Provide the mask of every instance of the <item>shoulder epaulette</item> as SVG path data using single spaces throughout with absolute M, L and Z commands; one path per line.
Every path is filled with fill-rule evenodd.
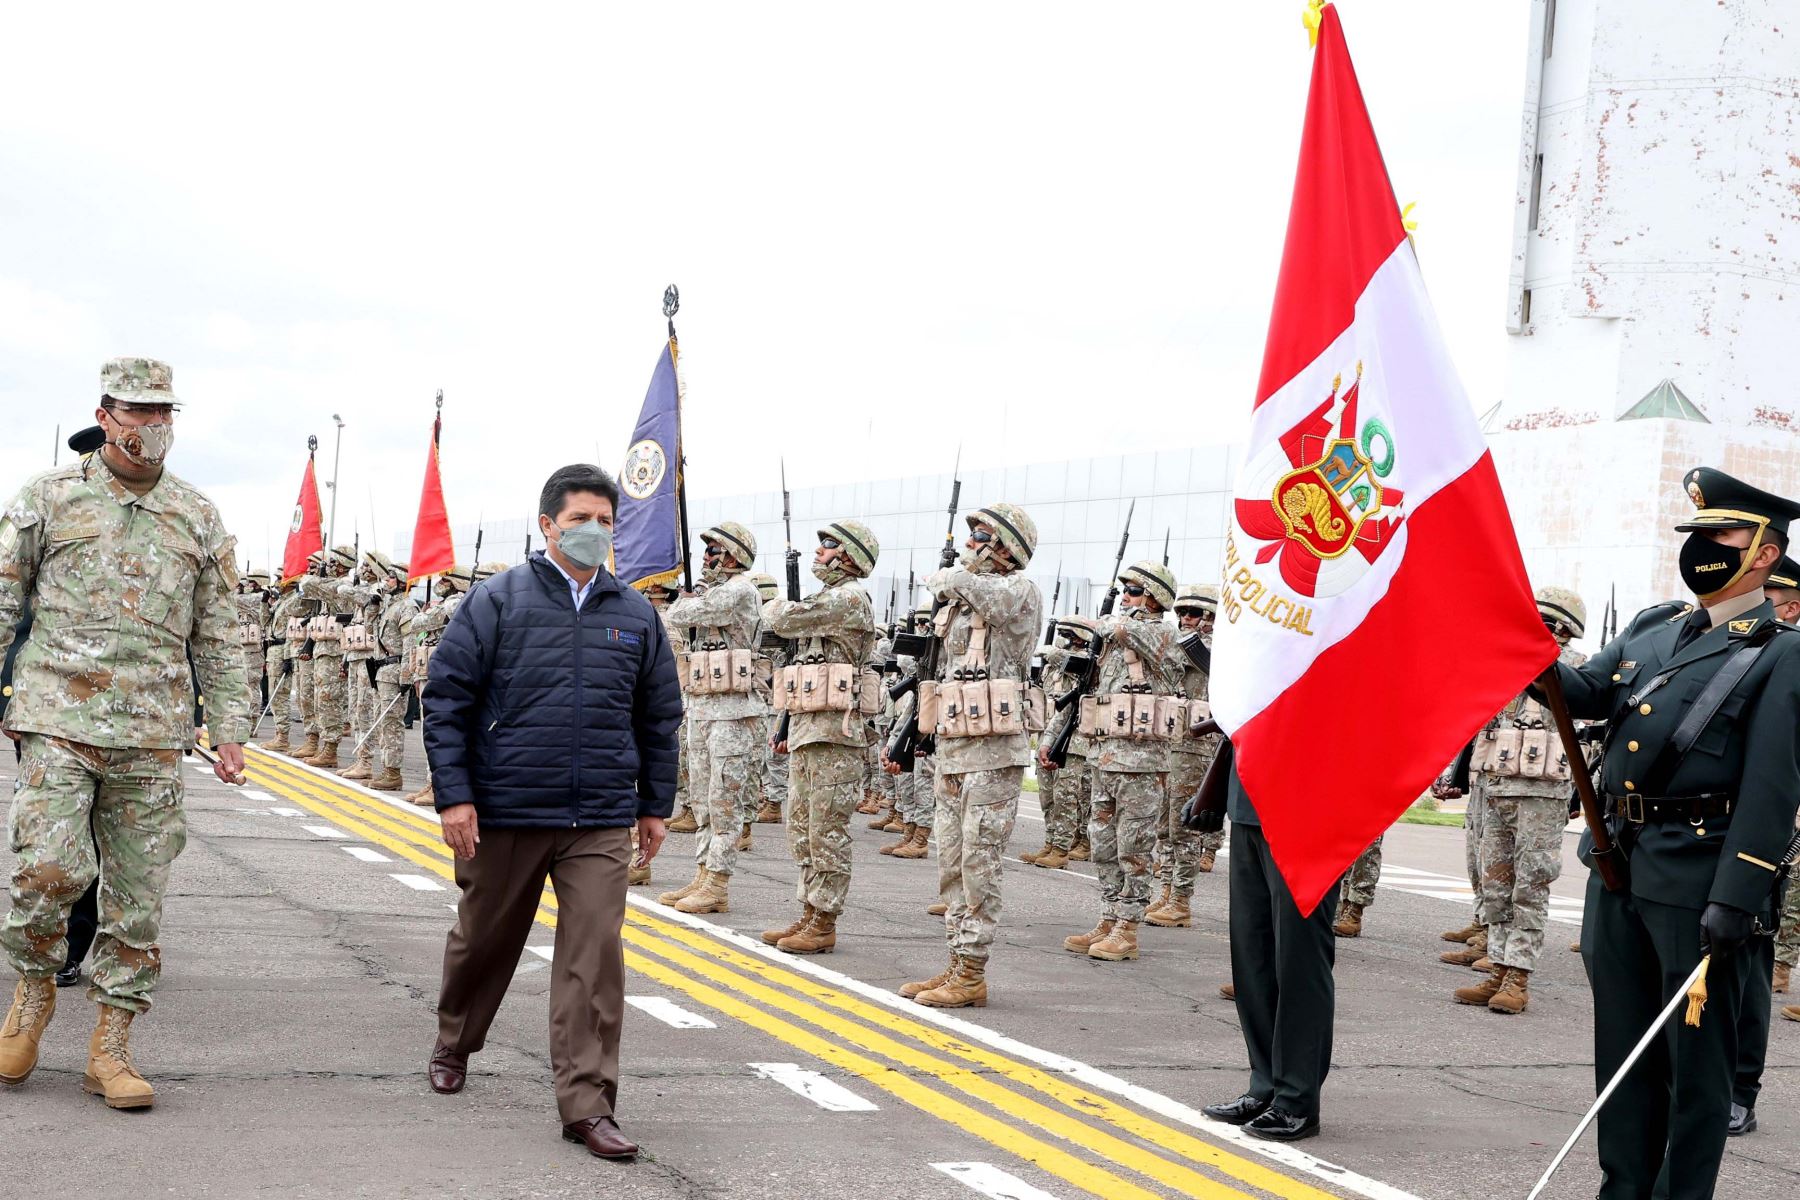
M 1632 618 L 1626 629 L 1628 633 L 1640 632 L 1644 629 L 1664 624 L 1670 624 L 1683 619 L 1693 610 L 1694 606 L 1690 603 L 1671 601 L 1651 606 L 1641 611 Z

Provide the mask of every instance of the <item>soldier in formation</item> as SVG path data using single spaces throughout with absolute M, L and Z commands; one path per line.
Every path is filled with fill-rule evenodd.
M 1179 633 L 1177 662 L 1182 672 L 1178 693 L 1189 702 L 1187 720 L 1169 745 L 1170 771 L 1156 825 L 1157 856 L 1165 879 L 1160 899 L 1146 910 L 1144 920 L 1159 927 L 1191 927 L 1191 900 L 1199 872 L 1210 869 L 1208 843 L 1217 835 L 1189 830 L 1179 820 L 1186 803 L 1198 790 L 1223 741 L 1218 734 L 1196 739 L 1189 732 L 1190 727 L 1209 716 L 1210 623 L 1217 606 L 1217 588 L 1188 585 L 1178 590 L 1174 605 Z
M 378 622 L 386 588 L 392 577 L 393 561 L 377 550 L 364 551 L 352 577 L 341 586 L 352 606 L 351 621 L 344 631 L 347 708 L 351 739 L 350 765 L 339 772 L 346 779 L 365 781 L 372 779 L 374 746 L 369 735 L 376 712 L 374 670 L 370 665 L 376 655 L 374 629 Z
M 1381 872 L 1383 836 L 1378 837 L 1360 854 L 1344 877 L 1340 900 L 1334 917 L 1333 932 L 1337 937 L 1356 937 L 1361 935 L 1363 912 L 1374 903 Z
M 235 598 L 237 617 L 236 633 L 243 661 L 247 686 L 259 716 L 264 705 L 264 644 L 271 606 L 267 571 L 246 571 L 239 581 Z
M 293 713 L 295 674 L 300 643 L 289 639 L 288 626 L 300 602 L 296 580 L 283 580 L 271 605 L 264 637 L 265 666 L 268 690 L 267 708 L 273 720 L 274 736 L 258 745 L 262 750 L 285 754 L 291 750 L 290 735 Z
M 900 835 L 898 840 L 878 848 L 881 855 L 907 860 L 923 859 L 930 855 L 930 839 L 934 822 L 935 800 L 928 785 L 921 789 L 916 771 L 889 772 L 882 768 L 877 773 L 877 786 L 881 789 L 892 817 L 880 829 Z M 918 670 L 915 658 L 895 654 L 893 637 L 901 625 L 897 622 L 875 650 L 875 666 L 882 671 L 884 680 L 911 676 Z M 884 698 L 884 716 L 876 725 L 875 753 L 878 763 L 883 756 L 884 747 L 890 741 L 903 704 Z
M 846 518 L 822 527 L 811 571 L 824 587 L 800 601 L 777 599 L 764 606 L 763 621 L 773 633 L 795 644 L 795 661 L 784 667 L 776 683 L 776 704 L 788 711 L 789 795 L 788 827 L 790 848 L 799 870 L 796 893 L 802 911 L 791 925 L 762 933 L 763 941 L 791 954 L 827 953 L 835 947 L 837 923 L 845 907 L 851 876 L 851 841 L 847 825 L 862 794 L 866 733 L 862 717 L 875 707 L 860 679 L 876 639 L 872 602 L 860 581 L 871 575 L 879 554 L 879 542 L 864 523 Z
M 414 649 L 414 678 L 421 691 L 428 676 L 430 655 L 442 638 L 444 630 L 465 597 L 473 581 L 473 570 L 468 566 L 457 562 L 433 584 L 434 600 L 413 618 L 412 631 L 418 641 Z M 435 807 L 429 767 L 427 763 L 425 785 L 405 798 L 419 807 Z
M 313 621 L 323 608 L 317 600 L 301 594 L 298 587 L 305 575 L 293 581 L 295 596 L 286 633 L 289 654 L 294 665 L 292 674 L 294 694 L 300 713 L 300 721 L 305 737 L 292 752 L 292 757 L 303 761 L 318 753 L 320 738 L 317 715 L 314 663 Z M 308 555 L 306 574 L 317 574 L 324 560 L 324 552 L 322 548 Z
M 1023 853 L 1022 860 L 1045 869 L 1064 869 L 1069 861 L 1085 859 L 1088 821 L 1091 815 L 1091 776 L 1088 765 L 1093 746 L 1080 731 L 1079 705 L 1072 701 L 1054 715 L 1052 725 L 1039 740 L 1037 775 L 1045 841 L 1041 851 Z M 1042 651 L 1045 693 L 1053 700 L 1070 695 L 1080 683 L 1076 673 L 1070 669 L 1071 660 L 1087 652 L 1081 629 L 1059 617 L 1056 624 L 1056 640 Z M 1066 762 L 1060 766 L 1050 758 L 1049 750 L 1071 722 L 1077 727 L 1068 740 Z
M 765 717 L 765 729 L 762 751 L 758 757 L 758 772 L 761 784 L 761 798 L 753 816 L 756 823 L 781 824 L 788 793 L 787 755 L 785 751 L 777 752 L 774 739 L 777 724 L 776 715 L 772 711 Z M 751 577 L 763 605 L 779 597 L 779 584 L 773 576 L 759 572 Z M 770 641 L 780 641 L 767 634 L 763 639 L 765 656 L 769 658 L 771 672 L 779 665 L 768 648 Z
M 350 573 L 356 568 L 358 556 L 354 546 L 338 545 L 324 555 L 318 573 L 305 576 L 299 582 L 301 595 L 318 603 L 318 613 L 311 622 L 315 723 L 317 731 L 317 749 L 311 756 L 302 758 L 309 766 L 337 769 L 339 745 L 348 733 L 348 706 L 345 631 L 354 619 L 357 604 L 346 586 Z
M 688 784 L 688 720 L 684 711 L 683 723 L 678 733 L 678 781 L 674 815 L 667 825 L 667 832 L 692 833 L 697 831 L 698 825 L 691 806 Z M 645 588 L 645 594 L 656 611 L 670 641 L 672 650 L 678 657 L 688 651 L 685 632 L 671 625 L 668 618 L 668 611 L 679 595 L 679 589 L 667 584 L 656 584 Z

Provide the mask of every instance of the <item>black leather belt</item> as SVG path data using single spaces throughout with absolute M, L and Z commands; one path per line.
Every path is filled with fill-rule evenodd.
M 1634 792 L 1625 794 L 1608 794 L 1615 810 L 1627 822 L 1633 824 L 1663 823 L 1677 821 L 1698 822 L 1728 816 L 1735 808 L 1735 794 L 1727 792 L 1709 793 L 1686 797 L 1650 797 Z

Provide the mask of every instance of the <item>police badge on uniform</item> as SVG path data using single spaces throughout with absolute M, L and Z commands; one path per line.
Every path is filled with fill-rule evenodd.
M 633 445 L 628 452 L 622 473 L 621 485 L 627 494 L 635 500 L 646 500 L 656 492 L 667 472 L 667 456 L 659 443 L 653 439 L 643 439 Z

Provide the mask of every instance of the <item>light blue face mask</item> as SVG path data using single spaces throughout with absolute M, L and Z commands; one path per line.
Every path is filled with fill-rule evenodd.
M 580 569 L 590 570 L 603 564 L 611 554 L 613 535 L 612 530 L 591 519 L 560 531 L 556 545 L 563 557 Z

